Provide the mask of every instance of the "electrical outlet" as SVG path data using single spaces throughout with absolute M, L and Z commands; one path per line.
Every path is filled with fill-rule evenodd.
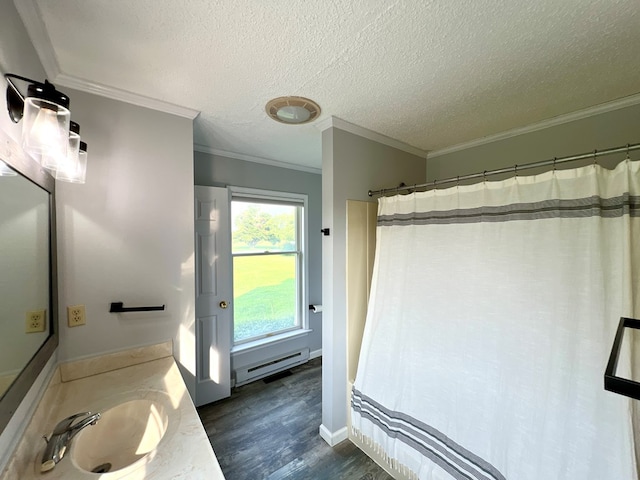
M 38 310 L 34 311 L 28 311 L 26 314 L 26 324 L 25 333 L 33 333 L 44 332 L 46 328 L 46 310 Z
M 74 327 L 84 325 L 86 324 L 85 309 L 85 305 L 77 305 L 73 306 L 67 306 L 68 316 L 68 327 Z

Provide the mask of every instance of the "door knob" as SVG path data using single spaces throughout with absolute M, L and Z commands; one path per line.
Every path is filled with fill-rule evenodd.
M 225 309 L 228 307 L 228 303 L 225 301 L 221 301 L 219 304 L 220 308 Z

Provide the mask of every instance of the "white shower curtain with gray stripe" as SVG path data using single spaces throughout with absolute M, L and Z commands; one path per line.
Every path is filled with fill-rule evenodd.
M 603 375 L 619 318 L 638 316 L 640 251 L 640 163 L 626 160 L 613 171 L 594 166 L 379 199 L 376 254 L 373 281 L 357 376 L 352 391 L 351 413 L 353 433 L 378 450 L 391 466 L 414 478 L 433 480 L 637 480 L 632 421 L 632 400 L 604 390 Z M 632 361 L 628 344 L 618 367 L 619 374 L 632 377 Z

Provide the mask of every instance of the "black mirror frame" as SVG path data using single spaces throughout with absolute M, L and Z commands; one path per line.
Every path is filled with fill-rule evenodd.
M 605 390 L 620 394 L 629 397 L 640 400 L 640 383 L 632 380 L 616 376 L 615 374 L 620 354 L 625 329 L 640 329 L 640 320 L 625 317 L 621 317 L 616 333 L 609 359 L 604 376 L 604 384 Z

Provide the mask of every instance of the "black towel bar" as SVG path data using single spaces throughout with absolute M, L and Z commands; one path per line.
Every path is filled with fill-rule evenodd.
M 109 313 L 118 313 L 135 312 L 156 311 L 160 311 L 165 309 L 165 305 L 157 306 L 132 307 L 123 307 L 123 302 L 111 302 Z

